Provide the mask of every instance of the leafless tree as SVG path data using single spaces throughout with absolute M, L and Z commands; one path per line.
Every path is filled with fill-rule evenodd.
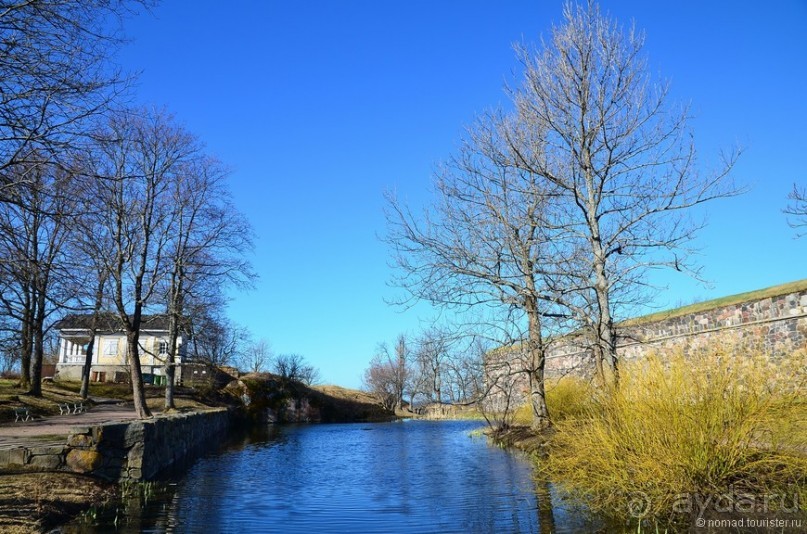
M 273 358 L 271 364 L 271 372 L 277 375 L 284 381 L 289 381 L 300 382 L 306 385 L 312 385 L 318 382 L 319 378 L 319 372 L 317 368 L 307 363 L 304 357 L 299 354 L 294 353 L 290 354 L 280 354 Z
M 714 172 L 704 173 L 699 169 L 686 108 L 678 110 L 669 102 L 668 85 L 653 82 L 643 52 L 644 36 L 633 28 L 627 30 L 601 12 L 597 4 L 590 0 L 585 7 L 568 3 L 564 9 L 564 23 L 554 28 L 550 40 L 539 50 L 518 46 L 518 55 L 524 67 L 524 84 L 512 94 L 517 112 L 506 136 L 516 167 L 535 176 L 557 195 L 552 202 L 564 206 L 562 220 L 586 253 L 581 257 L 579 289 L 592 294 L 584 322 L 593 325 L 598 355 L 618 378 L 614 314 L 628 304 L 637 287 L 647 284 L 646 273 L 650 268 L 667 267 L 697 275 L 697 268 L 691 263 L 689 245 L 704 222 L 692 219 L 692 207 L 739 192 L 727 179 L 740 151 L 724 155 L 722 163 Z
M 805 235 L 805 230 L 803 230 L 807 225 L 807 187 L 800 188 L 795 183 L 792 190 L 787 197 L 792 202 L 785 208 L 784 212 L 788 217 L 788 223 L 796 232 L 796 236 L 799 238 Z
M 185 162 L 182 171 L 176 174 L 171 185 L 172 203 L 175 209 L 174 220 L 167 258 L 169 265 L 166 292 L 167 312 L 170 318 L 165 399 L 166 409 L 173 408 L 173 384 L 179 329 L 186 321 L 186 301 L 204 302 L 221 294 L 227 286 L 248 287 L 255 277 L 246 256 L 252 248 L 252 231 L 249 224 L 232 203 L 227 183 L 228 172 L 218 160 L 200 153 Z
M 452 343 L 454 340 L 449 332 L 434 326 L 425 330 L 415 341 L 414 357 L 415 363 L 414 373 L 420 376 L 419 382 L 423 385 L 423 392 L 431 401 L 440 403 L 444 401 L 444 384 L 446 384 L 448 362 L 451 358 Z
M 223 305 L 194 305 L 188 313 L 188 317 L 190 324 L 190 344 L 188 356 L 195 361 L 204 362 L 215 366 L 236 365 L 243 361 L 247 347 L 249 336 L 246 328 L 238 326 L 228 319 L 224 312 Z
M 72 176 L 57 165 L 38 164 L 18 164 L 9 170 L 16 172 L 24 171 L 26 178 L 16 188 L 6 191 L 9 202 L 0 202 L 0 247 L 4 261 L 0 263 L 0 283 L 4 286 L 0 292 L 0 302 L 7 313 L 20 323 L 21 386 L 29 389 L 29 395 L 41 396 L 41 377 L 48 318 L 65 297 L 60 290 L 60 284 L 66 277 L 65 250 L 70 228 L 69 219 L 75 212 L 75 203 L 72 193 Z
M 410 363 L 412 358 L 405 335 L 401 334 L 396 340 L 395 349 L 391 351 L 386 343 L 380 344 L 364 375 L 364 383 L 366 388 L 378 397 L 386 408 L 398 411 L 402 410 L 405 391 L 411 375 Z
M 151 4 L 150 0 L 88 0 L 80 2 L 69 0 L 49 0 L 21 1 L 5 0 L 0 3 L 0 199 L 11 200 L 9 193 L 17 184 L 26 182 L 27 175 L 8 171 L 10 167 L 22 164 L 29 168 L 44 162 L 52 162 L 54 155 L 61 155 L 77 147 L 87 132 L 86 120 L 106 109 L 111 100 L 122 90 L 126 80 L 109 63 L 109 58 L 122 41 L 120 21 L 141 6 Z
M 268 371 L 274 357 L 274 353 L 271 347 L 271 343 L 266 338 L 250 343 L 242 356 L 242 360 L 239 365 L 251 372 L 256 373 Z
M 89 216 L 98 217 L 98 223 L 107 229 L 111 239 L 111 247 L 106 251 L 103 259 L 110 276 L 111 297 L 127 337 L 127 355 L 131 377 L 135 409 L 139 417 L 151 416 L 145 401 L 140 355 L 139 337 L 143 312 L 158 305 L 159 290 L 168 273 L 166 258 L 173 233 L 176 213 L 173 206 L 170 187 L 189 156 L 197 151 L 194 140 L 182 129 L 175 126 L 169 116 L 159 111 L 138 110 L 118 113 L 111 117 L 106 127 L 98 131 L 90 165 L 95 171 L 97 211 Z
M 422 217 L 416 217 L 392 195 L 388 195 L 388 242 L 394 251 L 394 262 L 399 274 L 394 283 L 406 290 L 412 298 L 423 299 L 440 306 L 462 309 L 502 307 L 514 326 L 526 323 L 525 345 L 530 356 L 521 372 L 528 374 L 533 387 L 531 398 L 535 428 L 544 428 L 549 425 L 544 388 L 545 347 L 544 334 L 551 326 L 551 320 L 565 316 L 558 306 L 557 292 L 548 284 L 549 276 L 562 271 L 570 252 L 564 248 L 563 232 L 555 229 L 552 201 L 556 193 L 552 186 L 535 174 L 516 167 L 507 139 L 501 132 L 507 133 L 508 119 L 499 113 L 491 113 L 481 118 L 459 151 L 435 180 L 436 202 Z
M 460 350 L 456 350 L 444 364 L 446 386 L 450 400 L 456 403 L 465 404 L 477 402 L 484 391 L 484 353 L 475 348 L 476 340 L 471 340 L 470 346 L 464 347 Z

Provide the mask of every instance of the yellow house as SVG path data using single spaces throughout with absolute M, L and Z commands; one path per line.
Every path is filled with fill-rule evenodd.
M 90 380 L 100 382 L 126 382 L 129 378 L 129 365 L 126 335 L 117 316 L 110 313 L 103 313 L 97 319 Z M 91 335 L 92 314 L 70 314 L 53 325 L 59 332 L 60 337 L 56 378 L 64 380 L 80 380 Z M 142 318 L 139 340 L 139 354 L 145 383 L 165 384 L 165 366 L 168 354 L 168 317 L 164 315 L 149 315 Z M 177 340 L 176 363 L 178 371 L 175 375 L 175 382 L 179 383 L 181 375 L 181 366 L 186 358 L 182 335 Z

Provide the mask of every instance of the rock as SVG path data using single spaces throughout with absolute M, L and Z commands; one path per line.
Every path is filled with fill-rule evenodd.
M 86 434 L 72 434 L 68 436 L 67 445 L 71 447 L 87 448 L 91 447 L 95 444 L 93 438 Z
M 65 462 L 67 468 L 74 472 L 81 473 L 89 473 L 100 467 L 103 462 L 103 456 L 98 452 L 94 450 L 88 450 L 72 449 L 67 455 Z
M 29 461 L 29 465 L 36 468 L 44 470 L 57 470 L 62 464 L 62 458 L 61 454 L 47 454 L 43 455 L 33 455 Z

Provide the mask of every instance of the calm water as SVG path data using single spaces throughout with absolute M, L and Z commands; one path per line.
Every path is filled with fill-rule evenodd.
M 530 462 L 521 456 L 492 446 L 482 437 L 470 437 L 471 431 L 480 427 L 480 423 L 407 421 L 390 423 L 271 427 L 221 452 L 199 460 L 181 480 L 143 502 L 137 502 L 98 518 L 99 527 L 75 526 L 65 532 L 97 532 L 115 529 L 125 532 L 312 533 L 329 532 L 442 532 L 590 532 L 591 525 L 554 505 L 548 485 L 536 482 Z

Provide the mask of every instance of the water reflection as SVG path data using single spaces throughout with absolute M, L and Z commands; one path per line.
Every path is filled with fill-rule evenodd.
M 592 527 L 553 505 L 553 488 L 547 481 L 535 477 L 532 463 L 523 456 L 489 446 L 484 438 L 468 436 L 480 423 L 411 421 L 394 423 L 269 427 L 247 436 L 229 449 L 198 461 L 176 485 L 164 485 L 161 492 L 149 496 L 149 502 L 132 503 L 116 514 L 119 532 L 307 532 L 515 532 L 554 533 L 590 531 Z M 104 516 L 97 521 L 105 527 L 74 526 L 64 532 L 100 532 L 112 525 L 113 518 Z

